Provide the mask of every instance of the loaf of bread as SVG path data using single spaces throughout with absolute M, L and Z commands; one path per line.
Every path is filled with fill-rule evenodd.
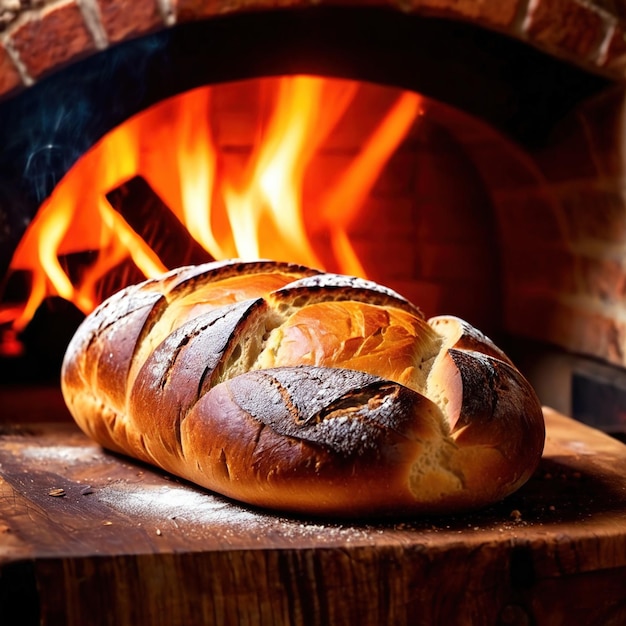
M 362 279 L 326 273 L 287 263 L 226 261 L 181 268 L 116 293 L 84 320 L 68 347 L 62 370 L 62 390 L 69 409 L 83 431 L 104 447 L 154 465 L 218 493 L 249 504 L 298 514 L 349 517 L 436 514 L 473 509 L 501 500 L 529 479 L 541 457 L 545 435 L 542 408 L 530 384 L 494 343 L 463 320 L 448 315 L 426 320 L 418 308 L 390 289 Z

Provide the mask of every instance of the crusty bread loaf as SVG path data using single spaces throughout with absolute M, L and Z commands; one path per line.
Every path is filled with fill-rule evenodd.
M 424 318 L 419 309 L 388 288 L 360 279 L 322 273 L 305 267 L 268 261 L 248 262 L 231 261 L 181 268 L 117 293 L 86 318 L 68 347 L 62 370 L 62 389 L 69 409 L 84 432 L 105 447 L 140 459 L 229 497 L 258 506 L 306 514 L 341 516 L 376 516 L 456 512 L 498 501 L 521 486 L 535 470 L 542 452 L 545 433 L 541 406 L 530 385 L 501 350 L 466 322 L 453 317 Z

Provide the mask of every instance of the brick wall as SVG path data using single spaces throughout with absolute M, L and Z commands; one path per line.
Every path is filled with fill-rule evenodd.
M 277 7 L 295 9 L 317 6 L 380 6 L 404 13 L 442 16 L 474 22 L 486 28 L 503 32 L 557 56 L 569 59 L 592 70 L 622 79 L 626 70 L 626 17 L 623 3 L 611 0 L 367 0 L 357 2 L 346 0 L 135 0 L 131 2 L 118 0 L 0 0 L 0 96 L 10 94 L 30 85 L 58 68 L 119 42 L 169 27 L 177 23 L 231 13 L 253 10 L 270 10 Z
M 520 285 L 518 303 L 523 301 L 530 316 L 541 316 L 543 311 L 550 311 L 544 316 L 545 334 L 558 344 L 580 353 L 598 356 L 620 366 L 626 365 L 626 211 L 625 194 L 626 172 L 624 160 L 624 91 L 620 88 L 587 104 L 565 121 L 549 146 L 536 156 L 538 166 L 545 176 L 545 183 L 540 192 L 552 208 L 551 219 L 553 228 L 537 240 L 537 251 L 545 250 L 544 258 Z M 524 327 L 524 320 L 512 313 L 509 322 L 513 330 Z M 511 310 L 515 311 L 516 303 L 512 301 Z M 548 277 L 541 282 L 541 274 Z
M 503 326 L 511 334 L 550 343 L 579 354 L 595 357 L 622 367 L 626 366 L 626 172 L 624 131 L 626 93 L 620 85 L 579 107 L 558 126 L 544 148 L 527 154 L 490 133 L 489 128 L 467 137 L 459 127 L 457 134 L 479 171 L 489 191 L 497 226 L 503 273 Z

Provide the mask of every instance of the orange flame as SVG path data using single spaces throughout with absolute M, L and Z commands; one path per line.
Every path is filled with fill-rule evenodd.
M 308 210 L 304 191 L 318 156 L 360 96 L 359 82 L 297 76 L 256 81 L 259 95 L 255 140 L 248 149 L 230 150 L 222 147 L 211 113 L 218 86 L 200 88 L 169 99 L 137 115 L 107 135 L 78 161 L 41 207 L 15 252 L 10 269 L 27 271 L 31 277 L 30 294 L 25 302 L 0 307 L 0 323 L 10 323 L 15 332 L 24 328 L 44 299 L 56 295 L 74 303 L 82 312 L 89 313 L 100 301 L 99 282 L 123 262 L 130 260 L 148 278 L 169 269 L 107 200 L 105 195 L 138 174 L 143 177 L 194 238 L 214 258 L 274 258 L 324 268 L 324 259 L 335 258 L 334 271 L 363 276 L 367 274 L 350 240 L 349 227 L 356 220 L 382 169 L 406 136 L 420 112 L 421 100 L 417 93 L 401 92 L 343 171 L 335 175 L 333 183 L 311 191 Z M 71 278 L 59 259 L 66 254 L 94 251 L 95 259 L 78 279 Z M 327 250 L 321 254 L 319 241 L 326 241 Z

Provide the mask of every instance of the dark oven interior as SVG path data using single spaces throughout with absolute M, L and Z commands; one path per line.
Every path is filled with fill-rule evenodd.
M 191 133 L 207 124 L 217 137 L 220 162 L 245 160 L 254 150 L 258 128 L 249 122 L 262 110 L 266 82 L 286 76 L 320 77 L 357 84 L 360 95 L 321 147 L 304 187 L 305 222 L 312 223 L 328 180 L 360 154 L 378 117 L 404 92 L 419 96 L 419 111 L 373 183 L 348 231 L 366 276 L 393 287 L 419 304 L 427 315 L 450 313 L 466 318 L 507 348 L 548 405 L 618 435 L 625 432 L 624 274 L 623 251 L 626 234 L 622 145 L 619 138 L 624 107 L 622 14 L 607 3 L 567 3 L 566 20 L 549 3 L 465 4 L 439 2 L 293 3 L 283 8 L 261 0 L 240 7 L 226 3 L 143 3 L 99 2 L 96 10 L 72 3 L 0 9 L 3 30 L 0 37 L 0 275 L 3 281 L 0 309 L 0 373 L 5 397 L 21 389 L 20 403 L 36 388 L 56 389 L 63 350 L 86 310 L 55 293 L 41 300 L 28 323 L 15 324 L 33 287 L 32 273 L 14 264 L 16 252 L 48 202 L 66 180 L 83 176 L 80 164 L 101 140 L 133 117 L 196 89 L 212 88 L 207 120 L 194 122 Z M 108 200 L 122 205 L 123 218 L 167 267 L 217 258 L 182 229 L 156 191 L 159 175 L 153 179 L 116 180 Z M 144 275 L 126 258 L 98 282 L 95 291 L 100 297 Z M 97 253 L 87 247 L 56 255 L 74 287 Z M 323 229 L 311 236 L 319 257 L 332 272 L 345 268 L 335 251 L 329 251 Z M 154 131 L 153 144 L 167 152 L 169 139 Z M 271 243 L 265 243 L 263 256 L 274 257 Z M 41 418 L 48 399 L 33 411 Z M 86 192 L 75 204 L 93 201 Z M 123 160 L 121 148 L 108 158 Z M 330 106 L 322 97 L 317 108 Z

